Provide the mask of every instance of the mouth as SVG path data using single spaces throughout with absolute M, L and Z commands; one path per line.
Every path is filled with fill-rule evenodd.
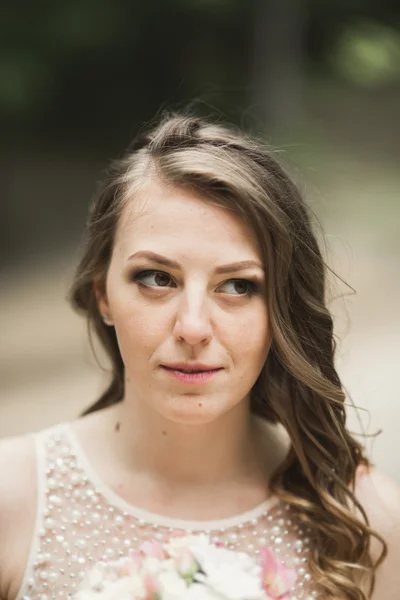
M 169 370 L 175 371 L 179 371 L 183 373 L 194 373 L 209 372 L 221 370 L 220 368 L 197 369 L 187 369 L 189 368 L 182 369 L 184 368 L 169 367 L 162 365 L 162 368 Z
M 224 369 L 220 367 L 211 367 L 204 365 L 189 366 L 185 365 L 161 365 L 161 368 L 170 376 L 184 383 L 192 383 L 196 384 L 206 382 Z
M 173 370 L 181 371 L 185 373 L 192 373 L 207 372 L 221 370 L 222 367 L 215 365 L 209 365 L 202 363 L 186 363 L 174 363 L 162 364 L 161 366 L 166 369 Z

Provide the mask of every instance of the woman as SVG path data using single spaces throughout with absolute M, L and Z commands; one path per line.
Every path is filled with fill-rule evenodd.
M 298 574 L 291 590 L 282 589 L 282 597 L 393 600 L 399 592 L 395 549 L 399 550 L 399 487 L 370 467 L 361 447 L 345 428 L 344 392 L 335 369 L 332 319 L 325 305 L 325 268 L 305 206 L 294 184 L 263 145 L 232 129 L 189 116 L 166 116 L 152 129 L 140 136 L 122 159 L 113 164 L 89 215 L 87 244 L 72 287 L 72 303 L 87 316 L 112 360 L 112 384 L 82 418 L 36 435 L 2 441 L 0 456 L 0 587 L 2 599 L 71 598 L 86 570 L 98 559 L 121 556 L 148 538 L 164 539 L 177 531 L 208 531 L 213 539 L 257 556 L 261 545 L 272 545 L 278 557 Z

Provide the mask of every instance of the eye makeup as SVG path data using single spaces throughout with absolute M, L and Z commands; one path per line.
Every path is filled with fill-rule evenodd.
M 143 269 L 139 268 L 132 271 L 129 277 L 130 280 L 136 283 L 141 287 L 146 289 L 157 290 L 165 288 L 169 289 L 177 287 L 175 282 L 171 276 L 164 271 L 153 269 Z M 232 278 L 225 281 L 220 284 L 217 289 L 219 289 L 229 284 L 238 285 L 245 288 L 244 293 L 231 294 L 228 292 L 225 293 L 230 296 L 245 297 L 249 297 L 261 291 L 262 285 L 262 281 L 257 277 L 251 277 L 247 278 Z M 144 282 L 145 278 L 154 280 L 154 285 Z

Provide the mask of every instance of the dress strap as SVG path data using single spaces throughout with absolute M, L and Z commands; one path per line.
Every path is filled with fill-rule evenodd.
M 38 557 L 40 542 L 40 533 L 43 528 L 45 505 L 46 479 L 46 472 L 47 468 L 46 461 L 46 440 L 58 430 L 66 429 L 64 424 L 32 434 L 35 454 L 36 478 L 36 492 L 35 497 L 36 503 L 35 520 L 28 558 L 25 568 L 22 582 L 15 600 L 23 600 L 28 585 L 33 573 L 33 567 Z

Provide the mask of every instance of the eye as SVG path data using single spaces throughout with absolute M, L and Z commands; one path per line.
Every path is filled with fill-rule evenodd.
M 241 296 L 245 295 L 250 296 L 259 290 L 258 285 L 254 282 L 244 279 L 232 279 L 225 282 L 220 288 L 224 287 L 227 288 L 228 286 L 228 291 L 223 293 L 228 293 L 228 294 Z
M 172 281 L 171 277 L 166 273 L 162 271 L 150 270 L 146 270 L 134 274 L 134 280 L 140 282 L 138 283 L 146 287 L 153 287 L 157 288 L 162 287 L 169 287 L 169 285 Z

